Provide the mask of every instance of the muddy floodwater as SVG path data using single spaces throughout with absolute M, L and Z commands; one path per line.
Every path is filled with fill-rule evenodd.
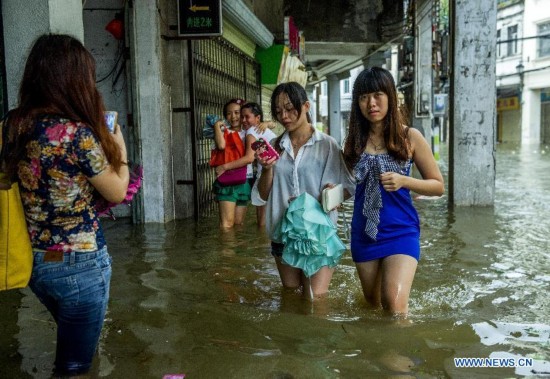
M 104 378 L 161 378 L 166 374 L 186 374 L 186 378 L 376 378 L 399 377 L 432 378 L 485 378 L 550 377 L 550 149 L 546 147 L 499 146 L 497 150 L 496 198 L 494 207 L 473 207 L 448 209 L 447 198 L 414 200 L 421 218 L 422 236 L 422 255 L 411 293 L 409 320 L 399 321 L 366 307 L 350 254 L 346 253 L 334 275 L 329 296 L 325 301 L 313 303 L 297 294 L 282 291 L 266 235 L 255 227 L 254 210 L 250 209 L 246 225 L 230 232 L 220 233 L 215 217 L 200 222 L 180 221 L 164 225 L 130 225 L 124 220 L 104 223 L 109 250 L 113 257 L 113 272 L 110 303 L 93 375 Z M 49 378 L 55 349 L 55 324 L 31 292 L 27 290 L 1 292 L 0 378 Z M 483 358 L 483 362 L 465 363 L 454 358 Z M 346 238 L 342 216 L 339 224 L 342 238 Z M 446 177 L 447 167 L 445 156 L 440 164 Z M 492 367 L 459 367 L 463 364 Z

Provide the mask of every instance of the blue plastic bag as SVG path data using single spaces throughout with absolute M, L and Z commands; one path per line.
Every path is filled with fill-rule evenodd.
M 214 131 L 213 127 L 217 121 L 221 120 L 220 116 L 209 114 L 205 116 L 205 125 L 203 126 L 202 133 L 203 138 L 208 139 L 214 139 Z M 223 122 L 225 127 L 228 127 L 227 123 L 225 119 L 222 119 Z M 223 128 L 222 126 L 222 130 L 223 132 Z

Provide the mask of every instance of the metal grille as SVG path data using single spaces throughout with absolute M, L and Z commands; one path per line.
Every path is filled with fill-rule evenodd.
M 202 137 L 202 129 L 206 114 L 214 114 L 222 116 L 224 103 L 233 98 L 240 98 L 250 101 L 261 102 L 260 66 L 256 61 L 242 52 L 230 43 L 222 38 L 202 40 L 192 41 L 192 83 L 195 133 L 196 139 L 196 185 L 195 198 L 196 210 L 195 218 L 210 216 L 216 209 L 214 198 L 212 194 L 212 185 L 215 179 L 214 170 L 209 167 L 209 163 L 213 141 Z

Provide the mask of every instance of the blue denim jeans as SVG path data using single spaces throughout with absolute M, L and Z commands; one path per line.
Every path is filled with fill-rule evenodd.
M 75 252 L 67 253 L 59 253 L 54 262 L 48 252 L 35 251 L 33 270 L 29 286 L 38 298 L 46 307 L 55 319 L 57 326 L 57 342 L 54 375 L 73 375 L 84 374 L 90 369 L 103 325 L 109 294 L 111 275 L 111 259 L 106 248 L 90 253 Z

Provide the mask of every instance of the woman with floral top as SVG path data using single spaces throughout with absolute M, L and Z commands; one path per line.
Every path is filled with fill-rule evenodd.
M 57 323 L 57 342 L 54 375 L 65 376 L 82 375 L 89 371 L 102 328 L 108 300 L 111 274 L 111 261 L 98 217 L 94 208 L 95 199 L 99 196 L 110 202 L 119 202 L 124 199 L 129 181 L 126 147 L 118 124 L 114 133 L 109 133 L 104 120 L 104 105 L 95 84 L 95 63 L 92 56 L 79 41 L 70 36 L 49 34 L 39 37 L 33 46 L 27 60 L 20 88 L 18 107 L 10 112 L 5 123 L 2 171 L 19 184 L 34 256 L 33 271 L 29 285 L 38 298 L 48 309 Z

